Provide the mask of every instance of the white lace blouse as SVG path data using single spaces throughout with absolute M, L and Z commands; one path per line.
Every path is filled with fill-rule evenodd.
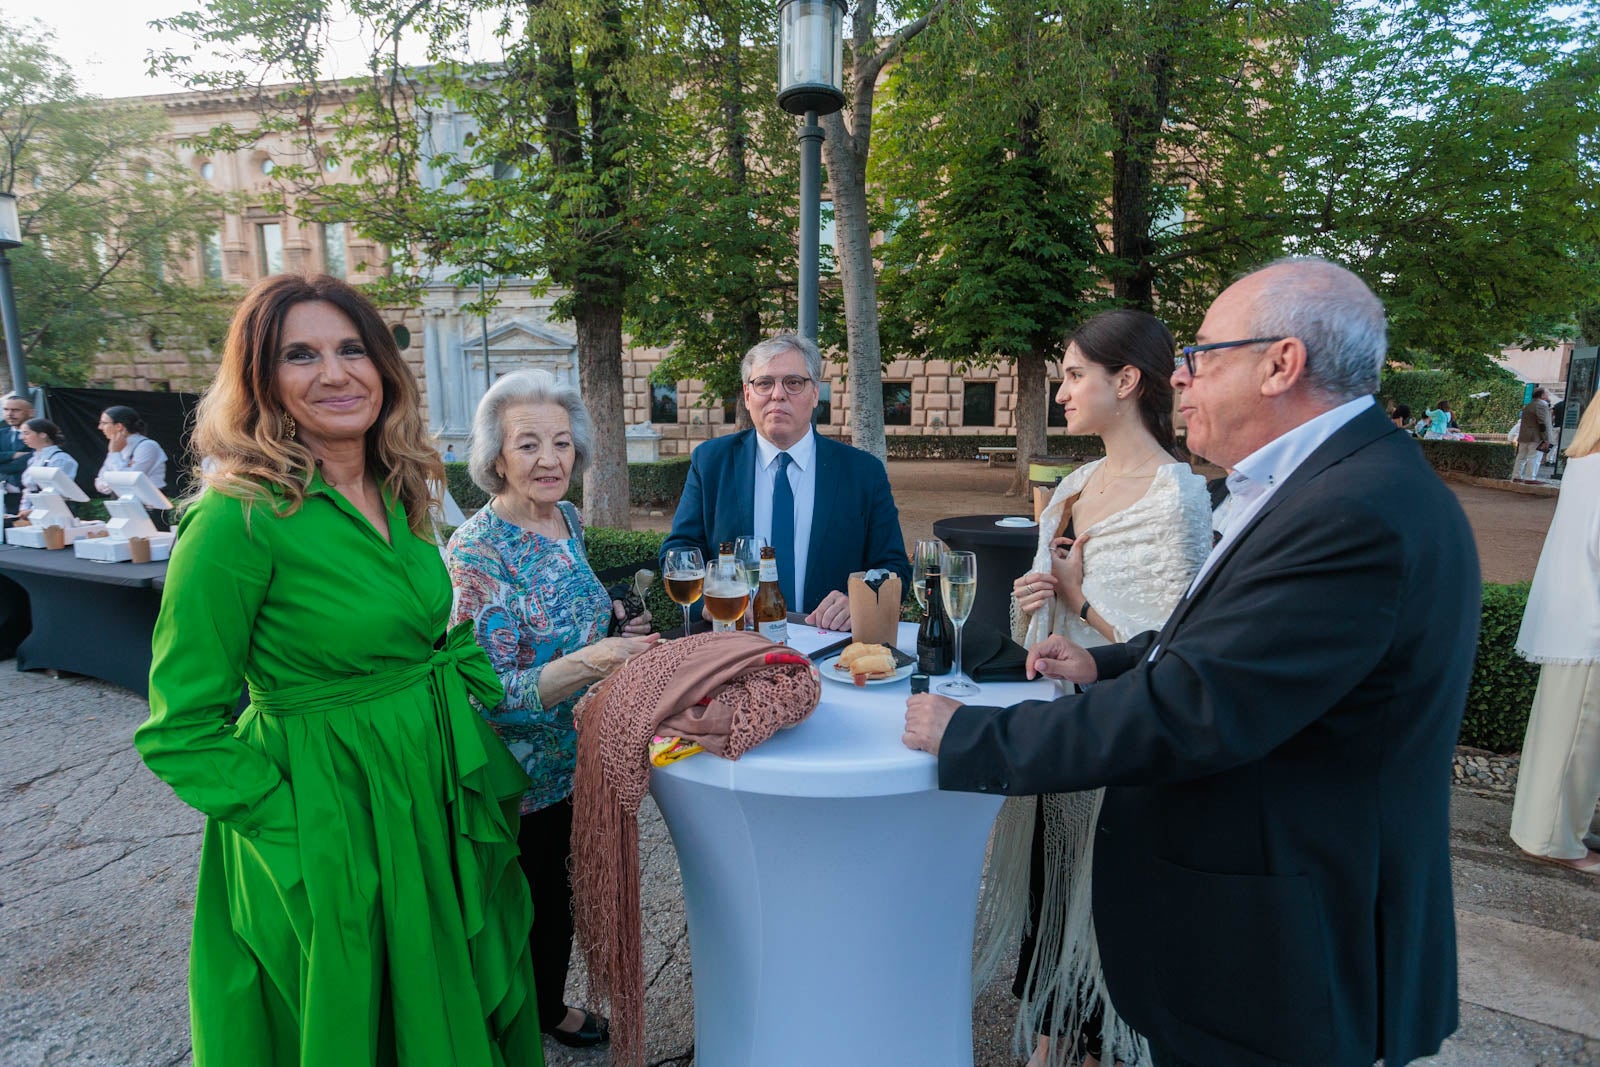
M 1159 467 L 1145 494 L 1130 506 L 1074 533 L 1091 538 L 1084 550 L 1084 595 L 1098 614 L 1110 624 L 1119 642 L 1163 625 L 1211 549 L 1213 541 L 1210 504 L 1205 479 L 1180 462 Z M 1101 633 L 1079 619 L 1057 598 L 1027 618 L 1016 619 L 1013 636 L 1027 648 L 1052 633 L 1062 633 L 1085 648 L 1108 643 Z M 1103 459 L 1079 466 L 1060 483 L 1040 518 L 1038 546 L 1031 570 L 1050 572 L 1049 543 L 1063 526 L 1066 513 Z

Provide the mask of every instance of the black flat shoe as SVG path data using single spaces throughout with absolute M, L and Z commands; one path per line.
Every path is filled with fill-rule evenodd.
M 546 1031 L 548 1035 L 563 1045 L 570 1048 L 591 1048 L 609 1043 L 609 1024 L 607 1019 L 583 1009 L 584 1023 L 577 1031 L 567 1031 L 557 1028 Z

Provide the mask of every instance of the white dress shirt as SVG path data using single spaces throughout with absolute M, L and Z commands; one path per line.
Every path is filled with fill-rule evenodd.
M 789 605 L 790 610 L 803 610 L 806 569 L 815 498 L 816 474 L 816 442 L 814 432 L 809 427 L 804 437 L 786 450 L 792 459 L 788 474 L 795 505 L 794 524 L 795 560 L 789 561 L 779 560 L 779 566 L 793 566 L 794 588 L 799 603 Z M 758 455 L 754 473 L 753 534 L 764 537 L 771 545 L 773 493 L 781 449 L 757 432 Z
M 1238 462 L 1226 481 L 1229 493 L 1227 514 L 1219 528 L 1222 536 L 1189 586 L 1188 594 L 1192 594 L 1209 571 L 1275 492 L 1312 453 L 1349 422 L 1376 403 L 1372 396 L 1363 396 L 1327 411 L 1281 435 Z

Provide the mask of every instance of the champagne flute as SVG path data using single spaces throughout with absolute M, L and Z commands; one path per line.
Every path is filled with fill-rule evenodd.
M 915 545 L 913 553 L 913 593 L 920 607 L 926 613 L 928 606 L 926 600 L 925 583 L 930 574 L 936 575 L 940 573 L 945 546 L 939 540 L 919 540 Z
M 683 615 L 683 635 L 688 636 L 690 632 L 690 606 L 701 598 L 706 575 L 705 564 L 700 550 L 696 548 L 668 550 L 665 556 L 664 581 L 670 599 L 681 606 Z
M 962 672 L 962 633 L 964 625 L 972 610 L 975 601 L 977 570 L 975 553 L 968 551 L 950 551 L 945 554 L 942 573 L 942 590 L 947 612 L 955 628 L 953 678 L 937 687 L 937 692 L 950 696 L 965 697 L 979 692 L 979 687 L 964 678 Z
M 719 558 L 707 566 L 704 587 L 704 601 L 706 613 L 712 618 L 714 631 L 720 632 L 733 631 L 744 615 L 749 601 L 748 587 L 743 572 L 737 562 Z
M 749 604 L 752 609 L 759 584 L 760 550 L 768 544 L 767 537 L 751 534 L 737 537 L 735 543 L 735 557 L 744 576 L 749 591 Z M 753 617 L 749 628 L 754 629 Z

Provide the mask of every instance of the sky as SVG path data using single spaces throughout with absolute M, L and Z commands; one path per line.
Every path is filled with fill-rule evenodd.
M 148 25 L 152 20 L 169 17 L 197 7 L 199 0 L 3 0 L 4 11 L 9 21 L 22 22 L 38 19 L 56 33 L 53 50 L 70 65 L 84 92 L 105 97 L 124 97 L 184 91 L 186 87 L 172 79 L 152 77 L 146 73 L 146 56 L 152 51 L 185 46 L 188 42 L 176 34 L 161 34 Z M 369 49 L 354 23 L 334 35 L 333 64 L 328 76 L 346 76 L 362 72 Z M 474 36 L 474 43 L 487 49 L 490 37 L 482 28 Z M 416 48 L 413 55 L 403 56 L 409 61 L 421 61 L 421 48 Z

